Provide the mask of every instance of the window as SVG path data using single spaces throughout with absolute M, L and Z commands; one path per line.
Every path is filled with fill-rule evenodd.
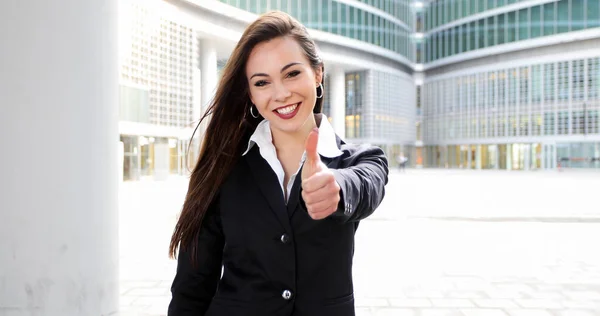
M 469 24 L 465 24 L 465 25 L 460 26 L 459 31 L 461 39 L 461 46 L 458 52 L 459 53 L 465 52 L 468 51 L 468 47 L 469 35 L 468 30 L 469 32 Z
M 523 9 L 519 11 L 518 12 L 519 27 L 518 40 L 524 40 L 529 39 L 529 14 L 528 9 Z
M 532 83 L 532 103 L 536 103 L 541 101 L 542 89 L 542 85 L 541 66 L 539 65 L 536 65 L 532 66 L 532 73 L 531 77 Z
M 569 62 L 560 62 L 558 65 L 559 78 L 558 85 L 558 96 L 559 100 L 568 100 L 569 98 Z
M 552 3 L 548 3 L 543 5 L 544 10 L 543 25 L 544 23 L 543 35 L 546 36 L 550 35 L 555 34 L 555 4 L 553 1 Z
M 504 44 L 505 40 L 505 32 L 506 28 L 505 21 L 505 16 L 506 15 L 502 14 L 496 17 L 497 21 L 497 44 L 499 45 Z
M 477 45 L 476 49 L 484 48 L 486 46 L 485 39 L 486 30 L 485 25 L 485 20 L 481 19 L 483 20 L 479 20 L 479 26 L 477 29 L 478 34 L 477 39 Z
M 514 42 L 516 39 L 516 12 L 509 12 L 507 15 L 507 26 L 506 24 L 507 35 L 506 42 L 509 43 Z
M 562 33 L 570 31 L 569 18 L 569 0 L 562 0 L 558 2 L 557 7 L 558 16 L 557 21 L 557 33 Z
M 588 86 L 588 95 L 591 100 L 600 98 L 599 90 L 600 92 L 600 58 L 588 59 L 588 76 L 587 80 Z
M 586 9 L 587 17 L 587 26 L 588 28 L 599 27 L 600 25 L 600 1 L 596 0 L 588 0 L 586 4 L 587 6 L 587 11 Z
M 496 42 L 495 37 L 496 32 L 494 20 L 495 20 L 495 17 L 489 17 L 487 20 L 487 26 L 486 24 L 487 32 L 487 42 L 485 47 L 495 46 Z
M 572 68 L 572 89 L 573 93 L 572 100 L 584 100 L 584 84 L 585 80 L 584 75 L 584 60 L 577 60 L 573 61 Z
M 542 6 L 536 6 L 530 8 L 531 12 L 531 38 L 536 38 L 541 36 L 542 34 L 542 23 L 541 18 L 542 10 Z

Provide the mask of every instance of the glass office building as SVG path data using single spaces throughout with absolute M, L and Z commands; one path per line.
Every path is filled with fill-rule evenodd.
M 360 60 L 353 64 L 339 64 L 337 58 L 324 58 L 326 74 L 324 112 L 336 124 L 331 102 L 333 94 L 340 93 L 331 89 L 332 82 L 329 70 L 333 68 L 342 69 L 344 84 L 342 99 L 345 107 L 342 121 L 344 138 L 349 142 L 372 143 L 382 147 L 391 158 L 403 152 L 410 157 L 415 151 L 416 94 L 414 80 L 412 76 L 416 50 L 413 38 L 415 19 L 414 11 L 409 0 L 383 1 L 364 0 L 358 1 L 316 0 L 219 0 L 222 4 L 256 15 L 272 10 L 279 10 L 289 13 L 305 25 L 314 36 L 319 48 L 327 53 L 328 48 L 335 45 L 343 50 L 353 50 L 360 54 L 360 58 L 372 62 L 376 67 L 364 66 Z M 383 66 L 389 69 L 381 69 L 376 66 Z M 396 160 L 390 159 L 393 165 Z
M 288 12 L 308 27 L 320 50 L 326 69 L 324 109 L 337 133 L 348 142 L 375 144 L 384 148 L 393 167 L 402 152 L 414 167 L 526 170 L 565 168 L 600 168 L 600 0 L 441 0 L 425 1 L 403 0 L 186 0 L 175 2 L 159 0 L 120 0 L 127 4 L 119 35 L 125 39 L 121 55 L 121 138 L 124 148 L 126 178 L 135 179 L 145 175 L 155 175 L 159 160 L 161 172 L 184 173 L 195 153 L 185 158 L 191 130 L 209 100 L 223 66 L 245 27 L 263 13 L 274 9 Z
M 430 167 L 524 170 L 564 168 L 600 168 L 600 0 L 520 1 L 494 0 L 443 1 L 428 2 L 417 15 L 421 15 L 423 36 L 418 45 L 419 57 L 424 69 L 424 79 L 419 87 L 422 116 L 422 132 L 425 151 L 423 166 Z

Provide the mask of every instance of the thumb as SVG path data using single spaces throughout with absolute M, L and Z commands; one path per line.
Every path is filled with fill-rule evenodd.
M 309 135 L 306 141 L 306 157 L 303 169 L 302 170 L 301 179 L 303 180 L 307 179 L 319 171 L 319 164 L 320 160 L 319 156 L 317 152 L 318 138 L 318 130 L 316 127 Z
M 306 142 L 306 162 L 312 166 L 316 165 L 320 160 L 320 158 L 317 151 L 318 141 L 318 129 L 314 128 L 309 135 Z

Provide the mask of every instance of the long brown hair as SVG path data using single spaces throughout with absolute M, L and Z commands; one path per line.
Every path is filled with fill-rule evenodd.
M 323 70 L 323 63 L 319 56 L 314 42 L 303 25 L 287 14 L 279 11 L 272 11 L 262 15 L 247 28 L 227 61 L 215 95 L 208 109 L 201 119 L 194 133 L 205 119 L 210 116 L 210 120 L 205 133 L 197 162 L 192 172 L 187 193 L 181 214 L 176 225 L 170 242 L 169 255 L 174 259 L 179 246 L 183 247 L 192 252 L 192 258 L 196 258 L 197 245 L 202 221 L 211 203 L 215 198 L 220 187 L 243 152 L 243 147 L 262 118 L 255 119 L 250 114 L 250 106 L 249 87 L 245 72 L 246 63 L 253 48 L 260 43 L 287 35 L 297 41 L 314 70 Z M 317 98 L 313 113 L 320 113 L 322 109 L 322 98 Z

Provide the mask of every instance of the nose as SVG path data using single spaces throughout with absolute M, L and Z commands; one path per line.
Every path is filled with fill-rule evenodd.
M 275 94 L 274 96 L 276 101 L 281 102 L 285 102 L 292 94 L 290 90 L 282 83 L 278 83 L 280 84 L 275 84 Z

